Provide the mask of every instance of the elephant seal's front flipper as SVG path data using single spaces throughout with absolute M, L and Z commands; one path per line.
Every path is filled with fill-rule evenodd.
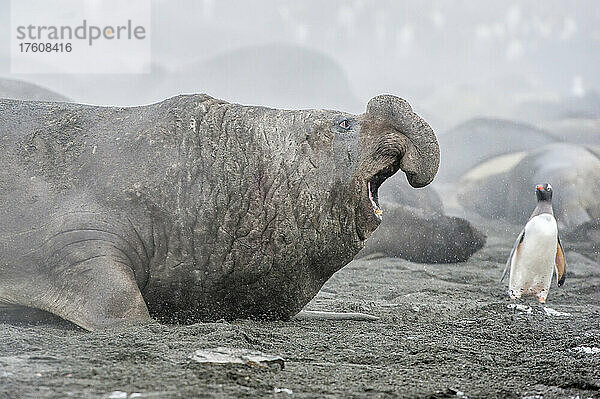
M 62 270 L 49 278 L 47 294 L 36 301 L 36 307 L 48 311 L 74 323 L 87 330 L 93 331 L 113 326 L 121 323 L 150 321 L 148 310 L 137 284 L 130 266 L 111 256 L 97 255 L 83 260 Z

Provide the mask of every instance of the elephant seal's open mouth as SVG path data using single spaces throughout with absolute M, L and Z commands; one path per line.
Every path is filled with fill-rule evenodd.
M 366 179 L 357 181 L 357 185 L 360 193 L 360 198 L 356 223 L 357 229 L 358 238 L 363 241 L 367 239 L 372 232 L 378 227 L 383 217 L 383 213 L 379 205 L 379 197 L 378 190 L 383 183 L 400 169 L 401 158 L 396 158 L 389 162 L 376 172 L 372 174 Z
M 397 160 L 381 169 L 369 179 L 367 181 L 368 196 L 374 212 L 375 216 L 380 220 L 382 219 L 382 211 L 379 206 L 378 190 L 382 183 L 397 172 L 400 167 L 400 162 L 397 158 Z

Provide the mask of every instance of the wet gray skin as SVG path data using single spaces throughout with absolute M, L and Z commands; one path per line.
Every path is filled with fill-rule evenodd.
M 289 111 L 231 104 L 203 95 L 178 96 L 153 105 L 129 108 L 99 107 L 74 104 L 0 100 L 0 302 L 46 310 L 91 331 L 121 322 L 150 320 L 150 314 L 160 320 L 183 322 L 251 317 L 286 320 L 301 310 L 331 275 L 350 262 L 379 223 L 369 196 L 368 186 L 375 201 L 379 184 L 401 168 L 412 187 L 423 187 L 433 180 L 439 164 L 439 150 L 433 130 L 401 98 L 385 95 L 370 100 L 366 113 L 356 116 L 334 111 L 318 110 Z

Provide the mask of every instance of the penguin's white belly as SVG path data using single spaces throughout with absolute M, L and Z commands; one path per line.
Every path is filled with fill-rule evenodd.
M 542 214 L 531 219 L 525 227 L 525 236 L 514 255 L 511 264 L 509 288 L 511 297 L 519 298 L 523 295 L 534 295 L 545 300 L 550 287 L 555 265 L 555 260 L 557 249 L 557 236 L 558 232 L 556 220 L 549 214 Z

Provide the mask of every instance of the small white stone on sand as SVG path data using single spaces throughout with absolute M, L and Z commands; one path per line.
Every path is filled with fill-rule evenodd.
M 225 364 L 235 364 L 258 365 L 268 367 L 273 366 L 277 366 L 283 369 L 284 367 L 284 359 L 278 356 L 265 354 L 261 352 L 244 349 L 221 347 L 197 350 L 189 357 L 193 360 L 200 363 Z
M 283 388 L 274 388 L 274 393 L 280 393 L 293 394 L 293 391 L 291 389 Z
M 550 316 L 571 316 L 571 314 L 566 312 L 561 312 L 554 309 L 547 307 L 545 307 L 543 308 L 546 314 Z
M 600 347 L 596 347 L 578 346 L 580 347 L 575 347 L 571 350 L 578 352 L 588 354 L 600 354 Z
M 112 399 L 127 399 L 128 394 L 126 393 L 128 392 L 118 391 L 112 391 L 107 398 Z
M 529 314 L 532 312 L 532 308 L 531 307 L 526 305 L 512 303 L 507 305 L 507 308 L 511 309 L 515 309 L 522 312 Z

